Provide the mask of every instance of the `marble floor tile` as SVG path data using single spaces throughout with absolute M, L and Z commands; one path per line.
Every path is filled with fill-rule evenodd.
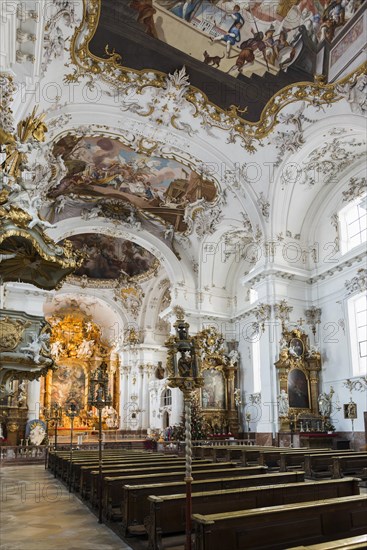
M 40 465 L 31 465 L 27 466 L 5 467 L 0 470 L 0 550 L 131 550 L 130 546 L 125 543 L 114 533 L 104 525 L 99 525 L 95 516 L 75 495 L 69 493 L 63 484 L 56 479 Z

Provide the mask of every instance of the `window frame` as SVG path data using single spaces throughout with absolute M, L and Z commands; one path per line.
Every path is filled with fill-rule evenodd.
M 340 237 L 340 249 L 341 255 L 344 255 L 367 242 L 367 228 L 361 230 L 361 219 L 365 216 L 367 220 L 367 207 L 365 210 L 365 215 L 360 215 L 352 222 L 348 224 L 347 216 L 355 208 L 359 209 L 362 202 L 367 200 L 367 191 L 339 210 L 338 214 Z M 359 231 L 352 236 L 351 237 L 349 228 L 351 223 L 358 222 L 359 227 Z M 351 244 L 351 239 L 357 235 L 361 236 L 357 244 Z M 365 233 L 365 239 L 363 239 L 363 233 Z
M 365 327 L 367 327 L 367 323 L 358 326 L 357 315 L 357 306 L 358 302 L 364 299 L 365 301 L 365 309 L 363 309 L 358 313 L 364 312 L 367 318 L 367 291 L 364 292 L 355 294 L 348 299 L 348 304 L 349 338 L 350 342 L 351 364 L 352 376 L 359 376 L 367 374 L 367 354 L 362 356 L 360 353 L 360 344 L 363 342 L 367 347 L 367 340 L 360 340 L 358 332 Z

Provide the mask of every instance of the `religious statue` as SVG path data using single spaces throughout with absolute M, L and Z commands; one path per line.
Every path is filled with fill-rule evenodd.
M 239 360 L 239 353 L 237 350 L 233 350 L 228 354 L 229 362 L 230 366 L 233 366 L 237 364 Z
M 332 404 L 331 401 L 332 396 L 334 392 L 330 391 L 329 395 L 325 392 L 321 393 L 318 398 L 318 402 L 319 412 L 321 416 L 325 417 L 329 417 L 331 413 Z
M 83 339 L 83 340 L 80 345 L 77 352 L 77 357 L 80 358 L 87 357 L 91 357 L 93 353 L 93 349 L 95 341 L 91 340 Z
M 42 205 L 42 202 L 39 196 L 31 197 L 28 191 L 15 182 L 12 186 L 12 191 L 8 198 L 7 203 L 4 207 L 8 212 L 14 206 L 24 211 L 30 218 L 28 225 L 29 230 L 38 225 L 41 229 L 57 227 L 53 224 L 40 218 L 39 214 L 39 210 Z
M 24 352 L 37 364 L 41 363 L 42 357 L 41 352 L 44 347 L 48 348 L 50 336 L 48 333 L 44 333 L 37 336 L 33 335 L 33 340 L 25 346 L 20 349 L 20 351 Z
M 58 339 L 51 344 L 51 355 L 57 359 L 59 358 L 63 351 L 63 347 L 61 342 Z
M 320 357 L 320 352 L 317 346 L 311 345 L 308 351 L 307 356 L 307 357 L 312 358 Z
M 118 428 L 118 417 L 117 412 L 113 407 L 109 406 L 110 407 L 105 407 L 103 410 L 103 417 L 107 427 L 108 429 Z
M 18 407 L 23 407 L 26 405 L 27 399 L 26 389 L 26 385 L 24 380 L 21 380 L 18 386 L 18 396 L 17 400 L 18 404 Z
M 43 426 L 40 422 L 35 421 L 32 425 L 29 433 L 29 437 L 31 444 L 36 445 L 41 445 L 46 435 L 46 432 Z
M 158 361 L 158 365 L 155 372 L 155 375 L 157 379 L 162 380 L 165 376 L 165 371 L 162 365 L 162 362 L 160 361 Z
M 287 392 L 283 389 L 282 389 L 279 396 L 278 397 L 278 401 L 279 417 L 283 418 L 288 416 L 289 408 L 289 401 Z
M 183 351 L 185 352 L 180 352 L 181 356 L 178 361 L 178 365 L 179 375 L 182 377 L 186 377 L 191 375 L 192 373 L 192 359 L 191 352 L 189 351 Z
M 182 324 L 178 326 L 177 330 L 179 339 L 182 340 L 187 340 L 188 338 L 188 334 L 186 326 L 183 324 Z

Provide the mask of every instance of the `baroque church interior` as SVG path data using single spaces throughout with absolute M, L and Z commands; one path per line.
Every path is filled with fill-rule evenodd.
M 0 8 L 0 166 L 0 440 L 3 550 L 65 548 L 226 550 L 367 548 L 367 326 L 366 57 L 367 13 L 365 0 L 2 0 Z M 15 522 L 28 526 L 25 533 L 16 532 Z

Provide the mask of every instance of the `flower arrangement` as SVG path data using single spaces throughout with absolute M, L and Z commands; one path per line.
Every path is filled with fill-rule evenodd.
M 328 432 L 335 432 L 335 428 L 333 424 L 329 421 L 331 420 L 326 420 L 324 424 L 324 430 Z

